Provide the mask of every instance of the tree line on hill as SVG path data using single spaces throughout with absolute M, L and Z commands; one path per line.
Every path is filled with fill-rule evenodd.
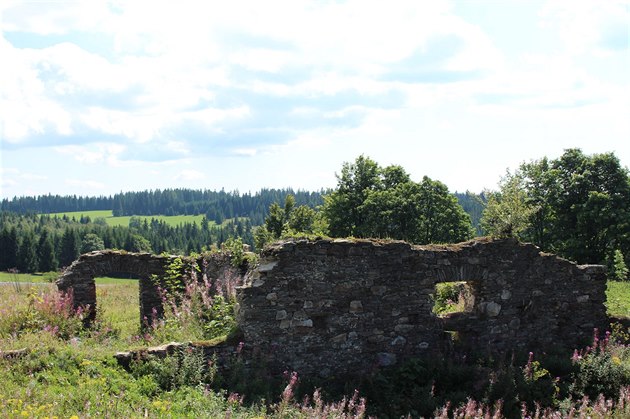
M 184 223 L 173 227 L 164 221 L 153 218 L 149 220 L 131 216 L 129 226 L 108 226 L 103 219 L 92 220 L 88 217 L 83 217 L 79 220 L 64 217 L 32 214 L 20 214 L 4 211 L 0 215 L 0 270 L 16 269 L 22 272 L 46 272 L 69 266 L 80 254 L 96 250 L 117 249 L 133 252 L 142 252 L 184 254 L 198 253 L 210 249 L 212 245 L 219 246 L 229 238 L 240 237 L 244 243 L 254 244 L 253 229 L 248 219 L 242 218 L 227 221 L 220 225 L 213 224 L 204 217 L 201 223 Z
M 292 194 L 298 204 L 314 207 L 322 204 L 322 195 L 325 191 L 315 192 L 287 189 L 263 189 L 254 194 L 248 193 L 203 190 L 183 189 L 158 190 L 119 193 L 109 197 L 102 196 L 96 197 L 45 195 L 34 197 L 15 197 L 10 200 L 6 198 L 0 202 L 0 211 L 7 211 L 19 213 L 37 213 L 41 214 L 101 210 L 112 210 L 114 216 L 123 216 L 142 215 L 146 216 L 161 215 L 206 215 L 208 220 L 221 224 L 225 220 L 240 217 L 248 217 L 253 225 L 261 225 L 269 207 L 274 202 L 283 201 L 287 195 Z
M 266 195 L 262 193 L 256 196 L 266 196 L 265 201 L 277 195 L 278 199 L 270 204 L 264 212 L 255 213 L 252 218 L 262 220 L 257 227 L 249 217 L 236 217 L 217 225 L 205 216 L 199 224 L 187 222 L 174 227 L 156 218 L 147 219 L 131 216 L 128 226 L 108 226 L 104 218 L 93 219 L 84 215 L 78 218 L 34 213 L 33 208 L 25 204 L 29 202 L 45 202 L 47 198 L 17 198 L 12 201 L 23 209 L 24 213 L 2 210 L 0 214 L 0 270 L 16 269 L 22 272 L 46 272 L 68 266 L 82 253 L 109 248 L 137 252 L 167 253 L 188 255 L 219 247 L 229 238 L 240 238 L 243 243 L 259 249 L 271 240 L 284 236 L 289 232 L 293 234 L 329 234 L 323 214 L 312 202 L 322 202 L 322 197 L 316 193 L 302 196 L 301 203 L 289 189 Z M 481 200 L 472 193 L 459 194 L 468 204 L 483 208 Z M 77 208 L 76 203 L 93 201 L 72 197 L 56 202 L 72 203 L 71 208 Z M 151 197 L 150 193 L 138 193 L 138 201 Z M 286 202 L 282 209 L 277 202 Z M 262 204 L 255 204 L 259 209 Z
M 169 189 L 119 193 L 112 196 L 87 197 L 73 195 L 63 196 L 50 194 L 33 197 L 29 196 L 15 197 L 11 199 L 5 198 L 0 202 L 0 210 L 22 214 L 34 213 L 43 214 L 103 210 L 112 210 L 113 216 L 196 215 L 204 214 L 208 220 L 221 224 L 226 220 L 238 217 L 247 217 L 252 225 L 262 225 L 271 205 L 276 202 L 284 202 L 287 195 L 293 195 L 297 205 L 304 205 L 315 208 L 323 204 L 323 196 L 331 191 L 322 190 L 318 192 L 298 191 L 290 189 L 262 189 L 254 194 L 248 193 L 203 190 L 183 189 Z M 455 192 L 458 201 L 471 216 L 474 225 L 477 229 L 483 208 L 483 197 L 470 192 L 460 193 Z

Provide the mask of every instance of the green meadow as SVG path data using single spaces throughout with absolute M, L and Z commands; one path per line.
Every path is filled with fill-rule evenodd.
M 85 211 L 69 212 L 55 213 L 47 214 L 53 217 L 62 217 L 66 216 L 71 219 L 73 218 L 78 221 L 82 217 L 89 217 L 93 223 L 98 218 L 103 218 L 109 226 L 128 226 L 132 216 L 122 216 L 114 217 L 111 210 L 97 210 L 95 211 Z M 148 216 L 140 215 L 135 217 L 150 223 L 151 219 L 155 219 L 166 222 L 169 226 L 175 226 L 195 222 L 199 225 L 205 215 L 178 215 L 174 216 L 156 215 Z M 210 224 L 215 224 L 211 220 Z
M 0 272 L 0 283 L 49 283 L 53 282 L 59 274 L 54 272 L 46 273 L 35 273 L 31 274 L 25 273 L 20 273 Z M 136 283 L 137 281 L 133 279 L 129 279 L 109 277 L 96 277 L 95 281 L 97 285 L 127 285 Z

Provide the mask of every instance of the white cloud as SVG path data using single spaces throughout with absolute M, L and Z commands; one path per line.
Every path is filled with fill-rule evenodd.
M 203 172 L 196 170 L 190 169 L 186 169 L 181 171 L 175 176 L 175 180 L 180 181 L 190 181 L 201 180 L 205 178 L 206 176 Z
M 20 191 L 20 195 L 28 194 L 30 189 L 27 185 L 40 184 L 47 180 L 48 176 L 25 171 L 14 167 L 0 167 L 0 196 L 9 196 L 9 194 L 4 195 L 4 191 L 9 191 L 16 190 Z
M 236 155 L 241 156 L 245 156 L 249 157 L 254 156 L 258 153 L 258 150 L 254 148 L 237 148 L 232 150 L 232 152 Z
M 627 0 L 610 0 L 606 1 L 586 0 L 575 1 L 571 0 L 549 0 L 541 12 L 541 25 L 557 30 L 565 46 L 565 51 L 572 55 L 587 54 L 598 55 L 611 52 L 606 47 L 605 42 L 611 28 L 620 27 L 625 27 L 626 31 L 621 31 L 619 35 L 626 38 L 626 47 L 627 45 L 628 27 L 630 19 L 630 6 Z
M 92 189 L 103 189 L 105 186 L 105 184 L 99 181 L 89 180 L 70 179 L 66 179 L 65 183 L 70 186 L 80 188 L 85 190 Z
M 106 163 L 106 164 L 114 166 L 118 163 L 119 157 L 127 148 L 126 146 L 114 143 L 95 143 L 87 145 L 68 145 L 55 147 L 55 151 L 63 155 L 69 155 L 77 161 L 84 164 Z
M 41 175 L 34 173 L 30 172 L 26 172 L 16 168 L 10 167 L 0 167 L 0 173 L 3 177 L 8 176 L 13 177 L 17 179 L 30 180 L 44 180 L 48 178 L 47 176 Z
M 103 36 L 113 37 L 117 56 L 114 60 L 88 51 L 68 41 L 39 50 L 16 49 L 5 41 L 3 48 L 12 55 L 13 72 L 3 75 L 1 93 L 16 86 L 3 105 L 6 120 L 4 136 L 14 142 L 26 141 L 33 134 L 45 135 L 52 132 L 69 137 L 84 126 L 103 134 L 120 136 L 142 143 L 159 139 L 167 128 L 186 122 L 200 122 L 209 129 L 226 118 L 246 118 L 252 113 L 247 106 L 213 108 L 217 88 L 244 89 L 279 95 L 332 95 L 349 90 L 371 95 L 402 87 L 372 78 L 422 47 L 435 34 L 454 33 L 466 42 L 465 50 L 448 65 L 455 69 L 468 69 L 473 61 L 469 57 L 482 57 L 473 67 L 490 61 L 489 55 L 477 49 L 488 50 L 488 42 L 474 27 L 450 15 L 448 3 L 441 1 L 419 6 L 415 1 L 401 1 L 394 7 L 385 4 L 350 1 L 343 3 L 323 3 L 312 1 L 273 1 L 269 3 L 238 2 L 218 4 L 158 2 L 97 3 L 93 9 L 72 3 L 47 3 L 40 8 L 18 2 L 6 11 L 7 30 L 28 31 L 43 34 L 67 34 L 70 40 L 79 31 L 97 31 Z M 264 82 L 254 75 L 243 81 L 232 79 L 231 70 L 241 65 L 255 72 L 280 72 L 287 67 L 305 77 L 305 81 L 282 83 Z M 243 45 L 236 49 L 221 41 L 225 36 L 258 38 L 272 46 L 265 47 Z
M 106 23 L 111 17 L 110 1 L 102 0 L 92 0 L 88 2 L 78 1 L 17 1 L 3 0 L 3 4 L 0 8 L 3 14 L 3 25 L 5 30 L 28 32 L 44 35 L 63 34 L 73 30 L 105 30 Z
M 183 155 L 190 154 L 191 151 L 189 146 L 186 142 L 182 141 L 168 141 L 164 146 L 167 151 Z

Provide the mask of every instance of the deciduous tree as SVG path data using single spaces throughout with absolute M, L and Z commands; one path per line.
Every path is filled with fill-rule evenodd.
M 83 238 L 80 253 L 86 253 L 105 249 L 104 241 L 97 235 L 93 233 L 87 233 Z
M 323 215 L 328 218 L 330 236 L 381 237 L 385 238 L 400 239 L 419 244 L 432 243 L 459 242 L 471 238 L 473 233 L 470 219 L 444 184 L 426 177 L 419 183 L 413 182 L 401 166 L 389 166 L 381 169 L 373 160 L 361 155 L 353 164 L 344 163 L 341 174 L 338 178 L 338 188 L 324 198 Z
M 500 191 L 492 196 L 484 213 L 483 225 L 487 232 L 499 235 L 514 235 L 523 240 L 535 243 L 544 250 L 553 252 L 579 263 L 605 263 L 617 248 L 625 255 L 630 254 L 630 177 L 627 169 L 622 167 L 613 153 L 586 155 L 579 149 L 567 149 L 559 159 L 550 160 L 546 158 L 521 165 L 520 169 L 500 184 Z

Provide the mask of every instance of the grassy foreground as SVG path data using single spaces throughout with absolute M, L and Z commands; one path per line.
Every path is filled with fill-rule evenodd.
M 325 389 L 312 395 L 308 402 L 297 396 L 298 377 L 289 374 L 281 387 L 263 401 L 215 386 L 216 378 L 203 373 L 204 361 L 194 357 L 155 363 L 128 372 L 114 363 L 113 354 L 117 351 L 160 344 L 171 340 L 206 339 L 208 331 L 193 326 L 191 319 L 178 324 L 174 318 L 187 319 L 200 301 L 180 305 L 162 325 L 145 333 L 139 333 L 138 281 L 112 278 L 97 278 L 98 326 L 91 332 L 82 331 L 78 316 L 64 311 L 64 300 L 56 295 L 54 285 L 42 282 L 36 286 L 27 286 L 24 282 L 36 282 L 37 276 L 18 275 L 24 287 L 0 286 L 0 417 L 48 417 L 71 418 L 95 417 L 320 418 L 360 418 L 366 416 L 366 405 L 356 396 L 341 400 L 341 394 L 332 395 Z M 473 418 L 494 414 L 497 408 L 510 415 L 535 415 L 535 400 L 543 404 L 538 417 L 567 417 L 572 410 L 575 417 L 630 417 L 630 388 L 623 387 L 630 384 L 630 352 L 625 343 L 614 343 L 605 337 L 596 348 L 584 349 L 539 361 L 534 359 L 513 361 L 494 376 L 495 382 L 478 398 L 479 393 L 461 393 L 462 383 L 473 385 L 477 367 L 446 362 L 410 363 L 391 373 L 378 374 L 366 384 L 367 412 L 378 413 L 379 417 L 399 417 L 407 411 L 414 417 L 424 416 Z M 630 311 L 630 283 L 610 283 L 608 289 L 610 314 L 621 315 Z M 28 350 L 14 358 L 9 350 Z M 338 402 L 324 402 L 322 394 L 327 394 Z M 436 395 L 445 389 L 447 393 L 442 399 Z M 474 396 L 484 404 L 465 399 Z M 218 299 L 214 314 L 222 305 Z M 605 398 L 597 399 L 598 393 L 605 393 Z

